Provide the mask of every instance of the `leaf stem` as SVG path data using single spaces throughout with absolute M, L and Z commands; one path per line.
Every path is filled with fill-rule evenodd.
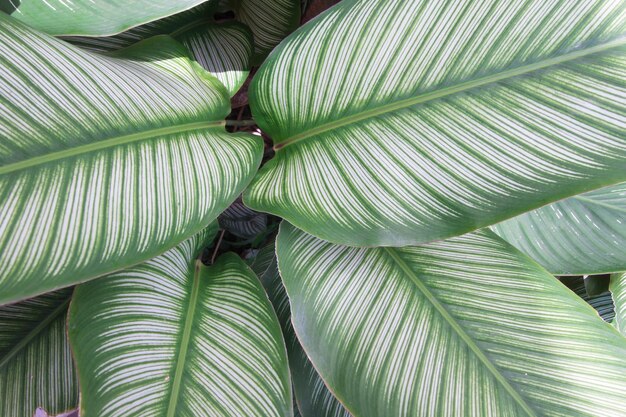
M 252 119 L 248 119 L 250 120 L 227 120 L 225 121 L 225 125 L 231 127 L 242 127 L 255 126 L 257 125 L 255 121 Z

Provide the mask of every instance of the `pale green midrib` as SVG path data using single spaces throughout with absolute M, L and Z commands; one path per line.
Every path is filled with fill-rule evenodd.
M 416 275 L 396 252 L 394 248 L 382 248 L 412 281 L 432 305 L 479 359 L 509 394 L 528 415 L 532 417 L 538 417 L 535 411 L 526 402 L 521 396 L 509 383 L 485 355 L 482 350 L 465 331 L 431 292 L 419 279 Z
M 602 202 L 585 197 L 581 195 L 570 197 L 572 198 L 588 204 L 600 206 L 609 210 L 622 212 L 626 214 L 626 208 L 624 208 L 614 205 Z
M 167 135 L 185 133 L 190 131 L 223 126 L 225 121 L 217 122 L 197 122 L 144 131 L 122 136 L 115 137 L 76 147 L 31 158 L 11 164 L 8 164 L 0 167 L 0 175 L 9 173 L 39 165 L 107 148 Z
M 476 88 L 543 69 L 568 62 L 625 45 L 626 45 L 626 37 L 621 37 L 611 41 L 558 56 L 508 70 L 423 94 L 384 105 L 374 109 L 364 111 L 323 125 L 286 139 L 274 146 L 274 150 L 279 150 L 287 146 L 328 131 L 388 113 L 439 99 Z
M 176 366 L 166 417 L 176 417 L 177 413 L 177 405 L 180 393 L 182 382 L 182 377 L 186 363 L 186 358 L 189 348 L 192 327 L 199 296 L 200 280 L 200 275 L 202 264 L 198 259 L 195 264 L 194 273 L 191 292 L 189 300 L 189 307 L 185 319 L 183 331 L 181 339 L 179 355 L 176 359 Z
M 49 324 L 57 318 L 61 314 L 66 311 L 71 298 L 70 296 L 57 307 L 43 320 L 13 347 L 0 361 L 0 369 L 7 365 L 21 350 L 45 329 L 47 328 Z

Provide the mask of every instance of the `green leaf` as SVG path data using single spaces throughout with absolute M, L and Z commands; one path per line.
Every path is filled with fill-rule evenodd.
M 626 336 L 626 273 L 620 273 L 611 275 L 610 289 L 615 307 L 615 318 L 613 322 L 622 335 Z
M 427 245 L 401 248 L 354 248 L 326 243 L 283 222 L 277 241 L 279 269 L 291 303 L 293 324 L 299 339 L 317 370 L 348 410 L 359 417 L 376 416 L 591 416 L 626 415 L 626 342 L 613 327 L 601 320 L 593 309 L 535 263 L 487 230 Z
M 622 130 L 626 120 L 626 16 L 623 1 L 587 0 L 547 2 L 542 0 L 504 1 L 441 0 L 345 0 L 297 31 L 278 47 L 256 75 L 250 89 L 250 102 L 257 124 L 275 141 L 276 157 L 265 165 L 243 197 L 249 207 L 279 215 L 302 229 L 328 241 L 357 246 L 398 246 L 427 242 L 473 231 L 566 197 L 626 180 L 626 138 Z
M 243 239 L 249 239 L 255 237 L 267 229 L 267 214 L 256 212 L 248 208 L 238 199 L 218 217 L 220 227 L 226 230 L 234 235 Z
M 38 407 L 44 407 L 51 415 L 63 412 L 78 406 L 78 386 L 69 344 L 66 337 L 66 314 L 73 289 L 65 289 L 60 291 L 47 294 L 10 305 L 0 306 L 0 415 L 8 417 L 32 417 Z
M 110 56 L 89 53 L 32 30 L 0 13 L 0 90 L 6 92 L 0 105 L 0 276 L 0 303 L 17 300 L 79 282 L 136 264 L 164 252 L 205 227 L 238 196 L 251 179 L 260 163 L 263 145 L 259 139 L 247 134 L 230 135 L 225 132 L 223 119 L 229 112 L 229 97 L 221 83 L 190 60 L 181 45 L 167 37 L 156 37 Z
M 133 0 L 132 2 L 120 0 L 1 0 L 0 11 L 4 11 L 33 27 L 53 35 L 77 35 L 100 36 L 111 35 L 122 32 L 132 27 L 184 11 L 204 2 L 206 0 Z
M 225 0 L 227 7 L 232 8 L 237 19 L 248 26 L 253 31 L 255 48 L 254 63 L 259 64 L 282 40 L 299 26 L 301 14 L 301 5 L 299 0 Z
M 626 252 L 622 248 L 626 247 L 626 182 L 569 198 L 492 226 L 496 233 L 532 258 L 554 274 L 561 275 L 576 275 L 601 274 L 626 270 Z
M 207 416 L 216 417 L 248 416 L 271 417 L 292 415 L 291 395 L 287 359 L 279 324 L 261 285 L 250 269 L 235 254 L 227 254 L 219 258 L 214 266 L 205 267 L 196 258 L 206 239 L 201 233 L 162 255 L 141 265 L 77 287 L 70 309 L 70 336 L 81 382 L 81 417 L 148 416 L 186 417 Z
M 213 18 L 216 6 L 214 1 L 205 3 L 191 10 L 137 27 L 111 37 L 65 37 L 64 39 L 87 50 L 102 52 L 114 51 L 129 46 L 153 36 L 169 34 L 188 48 L 192 53 L 195 59 L 202 67 L 217 77 L 227 88 L 231 97 L 237 92 L 248 76 L 253 52 L 253 40 L 252 33 L 245 25 L 235 22 L 216 23 Z
M 296 336 L 292 326 L 289 300 L 281 280 L 275 255 L 262 273 L 257 272 L 267 292 L 277 314 L 286 342 L 294 392 L 298 409 L 303 417 L 350 417 L 349 413 L 328 389 L 308 358 Z M 274 245 L 272 244 L 261 249 L 259 257 L 263 257 L 268 253 L 274 254 Z

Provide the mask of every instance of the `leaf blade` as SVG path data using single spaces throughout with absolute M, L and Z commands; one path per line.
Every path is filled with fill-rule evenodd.
M 620 413 L 624 403 L 621 387 L 609 393 L 604 389 L 626 383 L 618 369 L 626 366 L 623 354 L 626 343 L 611 326 L 601 321 L 596 312 L 537 265 L 491 233 L 481 232 L 427 245 L 401 248 L 352 248 L 324 242 L 283 223 L 277 242 L 279 268 L 292 305 L 292 320 L 300 341 L 323 378 L 352 413 L 361 416 L 392 415 L 589 415 Z M 402 263 L 391 262 L 389 252 Z M 365 384 L 352 384 L 355 379 L 369 382 Z
M 622 181 L 625 146 L 619 127 L 624 123 L 623 80 L 620 69 L 624 64 L 626 20 L 620 5 L 589 1 L 574 11 L 563 3 L 546 4 L 532 0 L 505 5 L 495 2 L 416 2 L 355 0 L 342 3 L 292 35 L 266 62 L 252 82 L 250 98 L 255 120 L 273 138 L 278 155 L 263 168 L 243 197 L 252 209 L 273 213 L 328 241 L 356 246 L 398 246 L 417 244 L 462 234 L 565 197 Z

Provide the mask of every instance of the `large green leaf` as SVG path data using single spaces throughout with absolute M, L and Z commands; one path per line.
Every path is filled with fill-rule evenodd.
M 277 252 L 280 272 L 291 302 L 293 324 L 299 339 L 319 373 L 347 408 L 358 417 L 375 416 L 611 416 L 626 415 L 626 342 L 612 326 L 602 321 L 593 309 L 535 263 L 488 230 L 426 245 L 401 248 L 354 248 L 326 243 L 283 222 L 277 241 Z
M 615 308 L 615 316 L 614 323 L 617 329 L 626 337 L 626 273 L 620 273 L 618 274 L 613 274 L 611 277 L 610 289 L 612 294 Z
M 72 292 L 70 288 L 17 303 L 0 307 L 0 415 L 8 417 L 32 417 L 38 407 L 42 407 L 52 415 L 74 408 L 78 405 L 78 386 L 69 344 L 66 337 L 66 314 Z
M 258 64 L 289 34 L 299 26 L 301 13 L 301 5 L 299 0 L 222 0 L 226 5 L 227 8 L 232 8 L 237 19 L 247 25 L 252 31 L 254 36 L 255 50 L 255 63 Z
M 216 7 L 217 1 L 210 1 L 188 11 L 139 26 L 111 37 L 65 37 L 64 39 L 85 49 L 101 52 L 115 51 L 156 35 L 169 34 L 182 43 L 191 51 L 195 59 L 200 65 L 218 78 L 227 88 L 231 96 L 237 92 L 248 76 L 253 52 L 253 41 L 252 34 L 246 26 L 240 23 L 234 22 L 216 23 L 213 17 Z
M 584 0 L 458 1 L 346 0 L 305 26 L 280 45 L 256 75 L 250 89 L 250 104 L 259 126 L 274 139 L 277 156 L 262 169 L 243 199 L 254 210 L 272 212 L 305 230 L 328 241 L 359 246 L 396 246 L 427 242 L 469 232 L 566 197 L 626 180 L 626 101 L 626 1 Z
M 563 275 L 599 274 L 626 270 L 626 230 L 626 182 L 617 185 L 600 189 L 589 193 L 575 196 L 524 214 L 493 226 L 492 229 L 500 236 L 528 255 L 554 274 Z
M 0 10 L 9 13 L 14 17 L 38 29 L 53 35 L 80 35 L 99 36 L 110 35 L 121 32 L 135 26 L 187 10 L 207 0 L 135 0 L 131 1 L 121 0 L 0 0 Z
M 294 391 L 299 411 L 303 417 L 350 417 L 349 413 L 328 389 L 303 350 L 294 332 L 291 320 L 289 300 L 279 274 L 276 258 L 272 255 L 271 260 L 263 271 L 255 271 L 266 289 L 279 319 L 286 342 Z M 268 252 L 274 255 L 274 244 L 262 248 L 258 256 L 264 259 Z
M 262 156 L 262 142 L 251 135 L 225 133 L 223 119 L 229 112 L 229 97 L 221 83 L 190 60 L 181 45 L 167 37 L 156 37 L 110 56 L 89 53 L 31 30 L 8 16 L 0 14 L 0 163 L 0 303 L 19 299 L 82 281 L 141 262 L 162 253 L 205 227 L 236 198 L 253 176 Z
M 228 254 L 219 258 L 215 265 L 207 267 L 195 260 L 206 238 L 200 234 L 162 255 L 143 264 L 78 287 L 70 308 L 70 335 L 81 383 L 81 417 L 134 416 L 192 417 L 203 416 L 219 417 L 246 416 L 270 417 L 291 415 L 291 393 L 285 348 L 278 322 L 261 285 L 250 269 L 236 255 Z

